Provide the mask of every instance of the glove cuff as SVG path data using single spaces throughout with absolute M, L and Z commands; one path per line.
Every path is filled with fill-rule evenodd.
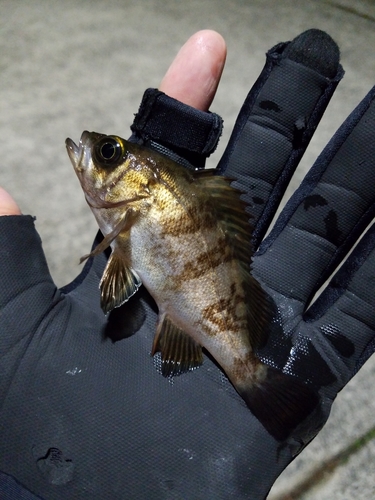
M 130 140 L 143 144 L 171 157 L 186 166 L 196 168 L 203 168 L 207 157 L 215 150 L 222 132 L 223 124 L 222 118 L 215 113 L 200 111 L 177 100 L 168 96 L 159 90 L 150 88 L 145 91 L 142 101 L 131 128 L 133 134 Z

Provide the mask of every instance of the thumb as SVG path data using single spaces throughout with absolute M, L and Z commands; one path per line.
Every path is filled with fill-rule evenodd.
M 21 215 L 21 211 L 20 209 L 12 197 L 1 187 L 0 188 L 0 216 L 9 215 Z

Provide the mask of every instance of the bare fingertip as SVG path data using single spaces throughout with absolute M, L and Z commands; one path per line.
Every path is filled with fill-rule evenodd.
M 226 43 L 222 36 L 218 33 L 212 30 L 201 30 L 190 37 L 177 54 L 161 83 L 159 88 L 168 95 L 198 109 L 207 111 L 215 95 L 218 84 L 220 80 L 226 57 Z
M 7 191 L 0 187 L 0 216 L 7 215 L 20 215 L 22 214 L 20 209 L 15 201 L 10 195 Z

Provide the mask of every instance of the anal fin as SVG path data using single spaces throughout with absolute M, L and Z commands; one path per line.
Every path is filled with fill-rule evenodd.
M 155 337 L 151 355 L 159 351 L 161 352 L 162 364 L 162 375 L 168 377 L 181 374 L 199 366 L 203 363 L 203 359 L 202 348 L 189 335 L 172 323 L 172 321 L 166 316 L 160 318 L 158 328 Z
M 278 441 L 284 441 L 291 434 L 293 430 L 309 416 L 319 404 L 320 400 L 318 393 L 295 377 L 289 375 L 270 367 L 266 367 L 267 373 L 265 378 L 260 382 L 256 382 L 246 387 L 235 387 L 253 414 L 273 437 Z
M 101 298 L 101 307 L 105 314 L 113 309 L 120 306 L 136 293 L 142 283 L 136 273 L 127 266 L 123 258 L 116 248 L 111 254 L 100 282 Z

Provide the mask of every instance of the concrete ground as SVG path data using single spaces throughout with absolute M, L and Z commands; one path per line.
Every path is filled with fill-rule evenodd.
M 59 286 L 66 284 L 79 272 L 78 258 L 88 251 L 97 226 L 82 196 L 82 192 L 65 151 L 64 139 L 69 136 L 77 141 L 84 129 L 126 136 L 145 87 L 157 86 L 177 50 L 190 35 L 202 28 L 217 29 L 228 42 L 228 59 L 221 86 L 212 109 L 225 117 L 225 130 L 218 153 L 211 160 L 209 165 L 214 166 L 223 150 L 241 103 L 264 64 L 264 52 L 278 42 L 289 40 L 308 28 L 315 27 L 327 31 L 339 44 L 346 73 L 290 188 L 294 189 L 329 137 L 375 82 L 375 2 L 368 0 L 287 1 L 257 0 L 141 0 L 137 2 L 126 0 L 30 0 L 26 2 L 14 0 L 0 0 L 0 62 L 1 66 L 0 105 L 0 131 L 2 150 L 0 169 L 0 184 L 12 193 L 24 212 L 35 215 L 52 274 Z M 289 499 L 320 500 L 369 499 L 375 497 L 375 438 L 375 404 L 374 391 L 375 359 L 371 359 L 339 396 L 333 407 L 329 422 L 317 438 L 280 477 L 269 496 L 271 500 Z

